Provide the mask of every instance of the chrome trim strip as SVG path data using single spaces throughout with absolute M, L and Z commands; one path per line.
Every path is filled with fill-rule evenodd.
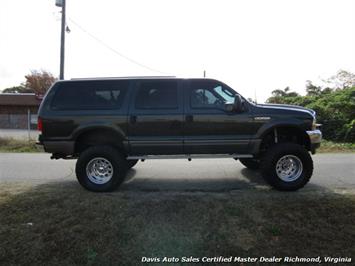
M 147 155 L 129 156 L 125 159 L 130 160 L 136 160 L 145 159 L 143 160 L 150 159 L 205 159 L 214 158 L 212 159 L 219 158 L 253 158 L 253 155 L 249 154 L 189 154 L 182 154 L 180 155 Z
M 269 120 L 272 118 L 268 116 L 267 117 L 265 116 L 257 116 L 259 117 L 254 117 L 254 120 L 258 120 L 256 121 L 261 120 Z

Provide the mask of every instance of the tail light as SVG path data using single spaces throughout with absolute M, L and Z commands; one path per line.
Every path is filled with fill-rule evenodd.
M 41 118 L 39 116 L 38 118 L 37 127 L 38 131 L 42 132 L 43 128 L 43 123 Z

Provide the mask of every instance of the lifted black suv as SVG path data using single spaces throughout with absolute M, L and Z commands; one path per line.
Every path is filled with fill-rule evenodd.
M 111 191 L 123 182 L 127 170 L 135 165 L 139 159 L 160 158 L 230 158 L 239 159 L 242 164 L 251 169 L 260 169 L 266 181 L 278 190 L 296 190 L 304 186 L 309 180 L 313 171 L 313 163 L 309 151 L 313 153 L 319 147 L 322 136 L 316 125 L 315 112 L 298 106 L 255 104 L 249 102 L 222 82 L 211 79 L 186 79 L 162 77 L 142 77 L 136 78 L 91 79 L 62 81 L 56 82 L 48 92 L 40 107 L 38 126 L 41 131 L 38 142 L 43 145 L 46 152 L 53 153 L 52 158 L 77 159 L 76 174 L 81 185 L 92 191 Z

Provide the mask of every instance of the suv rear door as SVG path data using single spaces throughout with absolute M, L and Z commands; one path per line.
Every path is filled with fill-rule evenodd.
M 128 121 L 128 136 L 130 148 L 130 154 L 133 155 L 172 154 L 183 154 L 183 148 L 182 124 L 183 120 L 183 99 L 181 87 L 181 81 L 178 79 L 154 79 L 150 80 L 137 80 L 133 94 L 130 101 Z
M 249 125 L 251 120 L 250 114 L 248 110 L 241 112 L 229 112 L 225 110 L 225 103 L 233 103 L 236 92 L 224 84 L 215 80 L 205 79 L 191 79 L 184 87 L 185 116 L 184 131 L 184 150 L 186 154 L 212 154 L 243 153 L 247 152 L 250 138 L 253 130 Z

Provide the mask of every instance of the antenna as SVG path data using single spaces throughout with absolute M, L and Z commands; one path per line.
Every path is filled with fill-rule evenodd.
M 203 72 L 203 76 L 205 79 L 206 75 L 206 70 L 204 70 Z
M 257 98 L 256 93 L 256 89 L 254 89 L 254 100 L 257 105 Z

